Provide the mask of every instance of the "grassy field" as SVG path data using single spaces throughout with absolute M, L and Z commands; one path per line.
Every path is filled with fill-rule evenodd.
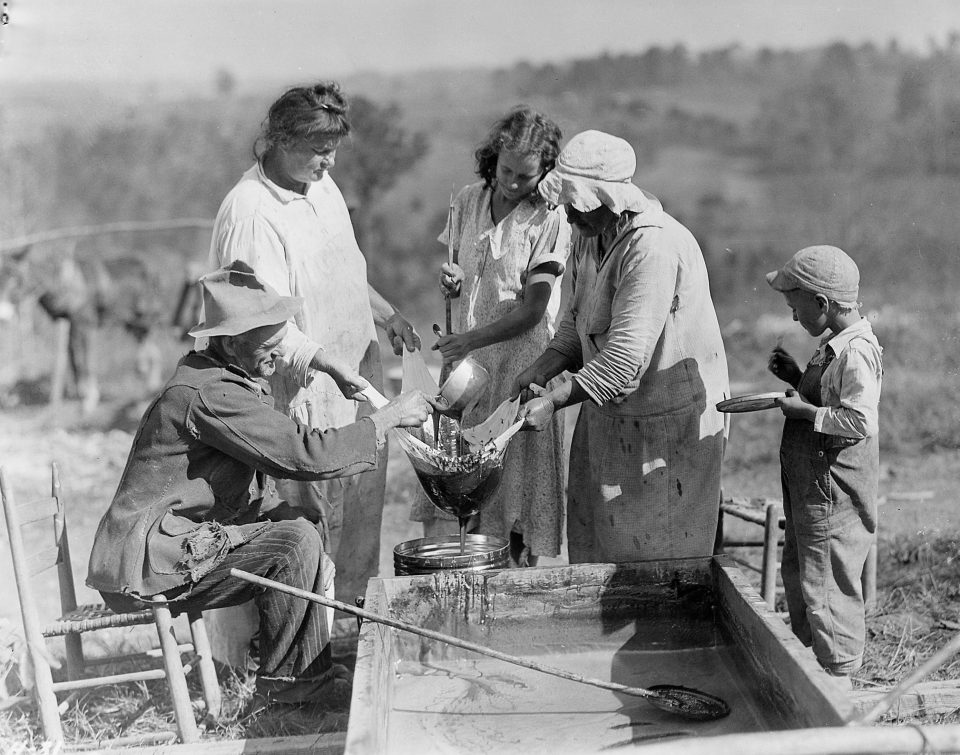
M 867 664 L 856 680 L 860 689 L 891 685 L 949 638 L 960 603 L 957 554 L 956 482 L 960 477 L 960 452 L 956 447 L 956 407 L 946 383 L 956 377 L 954 352 L 936 346 L 954 337 L 958 311 L 928 302 L 910 309 L 879 307 L 870 315 L 885 346 L 881 493 L 886 499 L 881 508 L 878 604 L 871 615 Z M 76 579 L 82 585 L 94 529 L 117 483 L 145 395 L 122 357 L 123 333 L 111 333 L 100 353 L 105 399 L 93 417 L 81 418 L 76 402 L 69 401 L 54 415 L 42 404 L 47 380 L 41 370 L 35 378 L 22 380 L 0 417 L 0 460 L 19 499 L 42 494 L 47 489 L 49 461 L 57 460 L 62 468 L 69 509 Z M 747 311 L 721 311 L 734 393 L 778 388 L 764 368 L 767 346 L 784 334 L 784 345 L 799 357 L 806 357 L 814 345 L 779 308 L 750 318 Z M 781 422 L 777 411 L 734 416 L 725 465 L 724 488 L 727 495 L 779 497 L 776 449 Z M 145 694 L 163 695 L 156 687 L 138 685 L 79 696 L 72 704 L 67 726 L 90 737 L 115 732 L 121 725 L 128 734 L 168 725 L 165 705 L 145 706 Z M 344 729 L 346 716 L 338 712 L 308 719 L 293 714 L 252 721 L 237 720 L 237 713 L 252 691 L 246 676 L 223 668 L 222 679 L 228 703 L 223 724 L 205 735 L 214 738 L 254 737 Z M 392 545 L 420 535 L 419 526 L 407 518 L 416 480 L 402 453 L 392 449 L 382 540 L 381 575 L 392 574 Z M 9 645 L 20 624 L 5 540 L 0 547 L 0 624 Z M 0 740 L 39 743 L 36 717 L 29 707 L 12 708 L 0 715 Z M 16 689 L 16 656 L 6 655 L 0 670 L 7 672 L 6 690 Z M 185 347 L 170 334 L 162 345 L 170 363 Z M 150 641 L 149 633 L 117 635 L 117 645 Z M 937 676 L 951 679 L 960 669 L 949 663 Z M 80 600 L 96 600 L 96 593 L 82 587 Z M 53 339 L 43 337 L 36 346 L 40 355 Z M 930 313 L 937 314 L 938 329 L 928 328 Z

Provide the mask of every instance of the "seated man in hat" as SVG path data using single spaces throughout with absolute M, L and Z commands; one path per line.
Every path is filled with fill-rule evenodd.
M 200 278 L 206 320 L 190 334 L 209 336 L 209 348 L 188 353 L 143 415 L 114 499 L 100 522 L 90 558 L 87 584 L 100 591 L 107 605 L 120 611 L 143 607 L 153 596 L 164 596 L 177 610 L 215 608 L 254 600 L 260 616 L 260 665 L 257 680 L 257 695 L 284 703 L 318 701 L 338 705 L 350 701 L 346 670 L 332 663 L 326 612 L 323 606 L 230 577 L 230 568 L 238 568 L 304 590 L 323 593 L 324 581 L 321 540 L 315 525 L 304 519 L 269 521 L 260 516 L 264 475 L 307 481 L 355 474 L 376 467 L 377 450 L 392 427 L 422 425 L 436 405 L 419 390 L 404 394 L 364 419 L 339 429 L 308 429 L 274 409 L 265 378 L 272 374 L 287 321 L 300 309 L 300 298 L 280 296 L 241 261 Z

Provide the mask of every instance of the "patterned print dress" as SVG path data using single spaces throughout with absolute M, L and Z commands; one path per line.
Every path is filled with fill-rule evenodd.
M 463 332 L 485 326 L 504 316 L 521 304 L 527 273 L 543 263 L 555 262 L 564 268 L 570 247 L 570 230 L 562 210 L 549 210 L 543 202 L 523 201 L 498 223 L 493 223 L 490 203 L 493 192 L 478 182 L 461 190 L 454 203 L 449 227 L 438 238 L 445 245 L 449 237 L 465 275 L 459 299 L 454 299 L 454 331 Z M 526 545 L 534 556 L 555 556 L 559 553 L 563 528 L 564 457 L 563 452 L 563 414 L 559 411 L 547 431 L 519 433 L 510 441 L 499 491 L 480 511 L 478 533 L 508 538 L 512 531 L 522 533 Z M 490 388 L 475 408 L 462 419 L 463 428 L 482 423 L 509 394 L 512 382 L 521 369 L 537 360 L 553 337 L 560 305 L 561 285 L 558 277 L 544 315 L 533 328 L 512 339 L 479 349 L 471 353 L 491 374 Z M 410 518 L 424 522 L 443 515 L 423 496 L 418 496 Z

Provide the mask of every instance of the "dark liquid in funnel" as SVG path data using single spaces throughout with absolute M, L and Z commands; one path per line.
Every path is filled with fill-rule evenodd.
M 466 473 L 457 473 L 442 475 L 431 475 L 415 470 L 423 488 L 432 502 L 440 509 L 460 519 L 465 519 L 479 512 L 481 507 L 495 491 L 500 481 L 502 473 L 502 466 L 496 465 L 486 469 L 473 471 Z

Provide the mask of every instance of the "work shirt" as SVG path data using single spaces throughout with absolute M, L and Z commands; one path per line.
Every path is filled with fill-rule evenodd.
M 642 416 L 668 414 L 698 406 L 705 417 L 704 433 L 712 433 L 723 421 L 714 406 L 729 395 L 725 353 L 711 297 L 705 264 L 696 240 L 688 230 L 664 211 L 659 201 L 647 193 L 648 205 L 619 230 L 609 250 L 601 251 L 598 237 L 575 237 L 573 253 L 573 299 L 549 347 L 564 354 L 578 370 L 575 377 L 593 402 L 610 413 Z
M 378 441 L 374 423 L 368 419 L 338 429 L 312 430 L 274 410 L 268 387 L 221 359 L 213 350 L 189 353 L 179 362 L 175 373 L 143 415 L 114 499 L 99 525 L 90 558 L 87 585 L 101 591 L 148 596 L 199 580 L 219 563 L 228 552 L 262 530 L 265 525 L 256 521 L 258 500 L 251 500 L 250 489 L 256 471 L 279 478 L 318 480 L 360 473 L 376 467 Z
M 821 405 L 816 412 L 814 431 L 826 434 L 857 439 L 877 435 L 879 431 L 878 414 L 882 377 L 882 350 L 867 319 L 862 319 L 838 333 L 830 333 L 822 341 L 810 364 L 821 364 L 828 361 L 823 373 L 820 386 Z

